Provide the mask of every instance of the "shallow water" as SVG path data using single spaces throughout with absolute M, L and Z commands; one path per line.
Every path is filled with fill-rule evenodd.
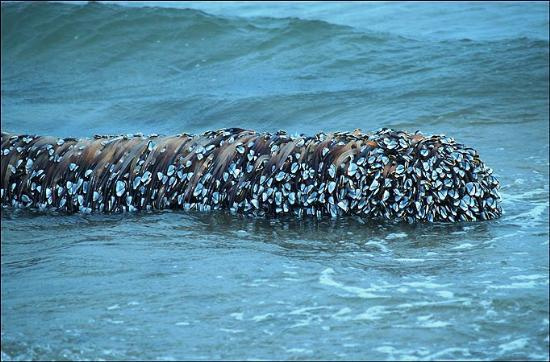
M 171 134 L 229 127 L 311 134 L 318 131 L 392 128 L 447 134 L 476 149 L 501 180 L 504 216 L 494 222 L 418 225 L 369 222 L 352 218 L 336 220 L 259 219 L 221 213 L 165 212 L 118 215 L 69 215 L 2 209 L 2 345 L 2 359 L 412 359 L 548 359 L 549 337 L 549 170 L 549 77 L 548 4 L 400 4 L 258 4 L 183 3 L 166 7 L 48 4 L 2 4 L 2 131 L 71 136 L 138 132 Z

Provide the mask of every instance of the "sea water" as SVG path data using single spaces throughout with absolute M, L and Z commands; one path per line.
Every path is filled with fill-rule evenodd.
M 101 134 L 201 132 L 230 126 L 273 132 L 283 128 L 293 134 L 360 129 L 367 131 L 384 127 L 448 135 L 476 149 L 501 182 L 504 216 L 490 222 L 412 225 L 347 218 L 332 220 L 253 218 L 221 212 L 208 213 L 176 211 L 105 215 L 70 215 L 3 208 L 1 222 L 1 360 L 20 359 L 424 359 L 516 359 L 549 360 L 549 74 L 548 3 L 147 3 L 129 4 L 1 3 L 2 130 L 15 133 L 83 137 Z

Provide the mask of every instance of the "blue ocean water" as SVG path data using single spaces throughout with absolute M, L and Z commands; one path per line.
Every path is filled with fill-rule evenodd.
M 258 219 L 218 213 L 175 212 L 123 215 L 62 215 L 21 210 L 2 209 L 1 360 L 50 359 L 466 359 L 548 359 L 549 337 L 549 37 L 549 3 L 229 3 L 1 3 L 2 131 L 44 135 L 88 137 L 94 134 L 199 132 L 226 127 L 311 134 L 320 131 L 391 128 L 449 135 L 477 150 L 501 181 L 504 216 L 492 222 L 425 225 L 381 224 L 354 219 L 328 220 Z

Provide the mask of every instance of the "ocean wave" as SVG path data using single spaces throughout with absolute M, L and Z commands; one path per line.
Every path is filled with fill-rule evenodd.
M 182 52 L 176 47 L 199 46 L 198 53 L 208 51 L 200 48 L 200 43 L 210 44 L 217 41 L 224 51 L 218 59 L 209 59 L 208 62 L 226 60 L 243 53 L 260 53 L 269 49 L 279 52 L 298 47 L 315 47 L 317 43 L 330 43 L 336 39 L 338 44 L 345 43 L 348 50 L 361 50 L 366 43 L 376 47 L 391 41 L 413 47 L 418 40 L 402 35 L 332 23 L 322 20 L 287 17 L 276 17 L 260 16 L 248 18 L 233 16 L 216 16 L 203 11 L 186 8 L 147 7 L 128 7 L 109 4 L 92 3 L 81 6 L 59 3 L 49 4 L 27 3 L 2 3 L 2 47 L 8 58 L 24 59 L 42 54 L 56 55 L 60 52 L 66 52 L 67 56 L 79 55 L 79 49 L 88 50 L 104 58 L 96 67 L 102 67 L 142 53 L 148 49 L 151 55 L 162 47 L 165 51 Z M 548 47 L 548 40 L 520 36 L 490 41 L 480 41 L 465 39 L 434 41 L 438 43 L 466 46 L 471 43 L 516 45 L 522 47 Z M 246 39 L 236 48 L 231 50 L 224 46 L 236 39 Z M 194 61 L 178 65 L 182 68 L 195 67 Z

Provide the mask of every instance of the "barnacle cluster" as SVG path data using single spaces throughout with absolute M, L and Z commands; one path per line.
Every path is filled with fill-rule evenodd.
M 425 136 L 418 132 L 414 133 L 384 129 L 372 133 L 352 132 L 319 133 L 311 137 L 300 135 L 292 136 L 283 131 L 272 134 L 234 128 L 206 132 L 200 135 L 181 134 L 168 137 L 137 134 L 113 136 L 96 136 L 92 139 L 59 138 L 43 136 L 2 134 L 1 153 L 1 203 L 5 206 L 53 209 L 69 212 L 114 212 L 159 209 L 163 208 L 209 210 L 225 209 L 231 212 L 264 215 L 328 216 L 355 215 L 366 218 L 415 221 L 468 221 L 493 219 L 501 215 L 499 182 L 480 159 L 477 151 L 443 135 Z

